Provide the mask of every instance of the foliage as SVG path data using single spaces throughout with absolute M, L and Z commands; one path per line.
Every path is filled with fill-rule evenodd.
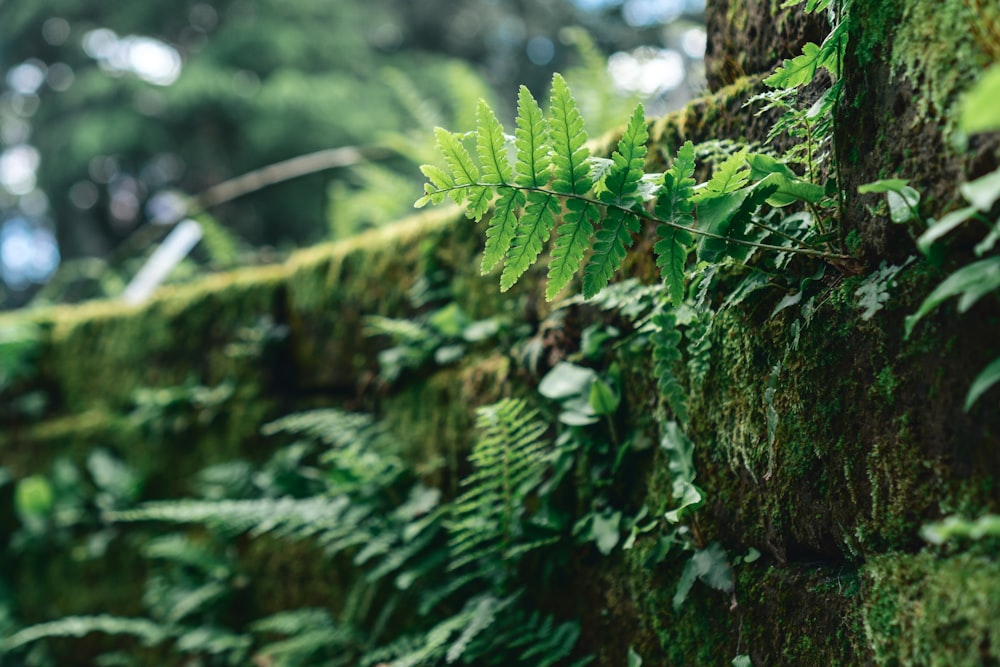
M 502 127 L 485 104 L 481 103 L 476 140 L 482 171 L 463 144 L 464 136 L 438 128 L 438 144 L 448 169 L 427 165 L 421 168 L 429 180 L 417 206 L 442 203 L 448 196 L 466 207 L 467 216 L 478 221 L 487 214 L 491 200 L 497 199 L 489 225 L 483 265 L 484 274 L 502 262 L 501 290 L 508 290 L 537 260 L 554 229 L 556 233 L 549 265 L 546 299 L 553 300 L 583 267 L 582 292 L 591 298 L 607 285 L 624 260 L 644 220 L 656 223 L 660 240 L 655 249 L 674 300 L 683 298 L 687 250 L 693 238 L 699 238 L 697 258 L 714 264 L 729 258 L 745 262 L 755 248 L 832 258 L 843 256 L 813 247 L 809 228 L 776 229 L 764 223 L 765 206 L 782 207 L 797 202 L 816 209 L 825 205 L 826 190 L 799 177 L 781 160 L 743 150 L 730 155 L 696 194 L 693 180 L 694 146 L 684 145 L 667 174 L 644 174 L 647 135 L 642 107 L 636 107 L 610 161 L 590 158 L 582 119 L 564 79 L 557 74 L 554 78 L 547 116 L 525 87 L 519 95 L 515 164 L 509 165 Z M 656 200 L 652 214 L 644 208 L 647 200 Z M 584 267 L 584 257 L 589 249 L 591 256 Z

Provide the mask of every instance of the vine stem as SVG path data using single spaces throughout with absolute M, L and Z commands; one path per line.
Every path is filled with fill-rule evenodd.
M 477 182 L 436 189 L 433 194 L 448 193 L 469 188 L 492 188 L 505 187 L 524 192 L 532 192 L 569 199 L 574 199 L 611 209 L 616 209 L 644 220 L 690 233 L 697 236 L 719 240 L 740 245 L 769 251 L 784 252 L 833 260 L 851 260 L 852 256 L 812 248 L 790 247 L 761 243 L 720 235 L 659 218 L 642 208 L 635 209 L 617 204 L 605 202 L 581 195 L 558 192 L 535 186 L 524 186 L 506 183 L 481 183 Z

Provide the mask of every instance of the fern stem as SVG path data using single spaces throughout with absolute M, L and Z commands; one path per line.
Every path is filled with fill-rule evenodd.
M 712 233 L 658 218 L 642 208 L 636 209 L 605 202 L 582 195 L 566 193 L 559 193 L 535 186 L 510 185 L 514 189 L 587 202 L 608 209 L 614 208 L 634 215 L 639 218 L 657 224 L 662 224 L 675 229 L 686 231 L 697 236 L 720 240 L 739 245 L 778 252 L 790 252 L 801 255 L 834 260 L 847 260 L 854 259 L 849 255 L 834 253 L 813 248 L 801 247 L 791 248 L 787 247 L 755 242 Z M 472 183 L 440 189 L 436 191 L 446 193 L 471 187 L 479 187 L 494 188 L 497 184 Z

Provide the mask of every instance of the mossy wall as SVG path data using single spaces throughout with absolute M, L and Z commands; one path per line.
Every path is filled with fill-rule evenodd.
M 962 403 L 971 378 L 989 361 L 998 312 L 983 304 L 959 319 L 945 307 L 905 340 L 902 322 L 941 278 L 941 270 L 918 262 L 898 274 L 884 308 L 866 319 L 856 294 L 870 272 L 916 253 L 906 229 L 889 224 L 872 199 L 850 196 L 842 234 L 860 233 L 861 275 L 826 273 L 808 321 L 792 308 L 772 317 L 779 295 L 762 296 L 725 312 L 712 327 L 710 364 L 702 378 L 685 377 L 699 485 L 707 495 L 696 525 L 705 542 L 719 541 L 731 555 L 757 549 L 762 558 L 739 566 L 733 595 L 702 588 L 677 612 L 671 602 L 683 562 L 648 566 L 649 542 L 603 559 L 582 547 L 567 576 L 566 608 L 584 610 L 582 650 L 595 653 L 599 665 L 623 665 L 630 646 L 650 665 L 719 665 L 743 653 L 756 665 L 986 665 L 1000 662 L 1000 561 L 991 543 L 930 547 L 920 538 L 920 526 L 946 515 L 1000 512 L 1000 417 L 994 392 L 965 413 Z M 144 307 L 105 302 L 29 313 L 42 334 L 36 374 L 7 390 L 9 405 L 30 394 L 45 397 L 40 411 L 5 410 L 0 442 L 3 464 L 16 480 L 47 471 L 58 456 L 80 461 L 95 447 L 107 448 L 144 472 L 146 499 L 178 497 L 194 470 L 231 458 L 266 459 L 259 426 L 278 415 L 322 405 L 373 412 L 396 432 L 404 459 L 434 484 L 454 490 L 470 448 L 475 406 L 533 390 L 540 374 L 500 340 L 471 350 L 460 362 L 422 367 L 387 385 L 377 378 L 383 340 L 365 334 L 365 316 L 413 317 L 420 309 L 408 295 L 419 284 L 444 290 L 469 318 L 498 317 L 542 348 L 543 367 L 579 347 L 579 324 L 597 316 L 584 305 L 566 310 L 580 322 L 553 333 L 536 272 L 501 296 L 494 277 L 478 275 L 481 234 L 458 213 L 447 211 L 406 220 L 347 241 L 300 251 L 283 264 L 211 276 L 193 285 L 162 290 Z M 997 136 L 973 137 L 971 151 L 951 144 L 951 105 L 989 55 L 960 28 L 972 20 L 966 2 L 855 1 L 845 62 L 845 88 L 835 137 L 845 193 L 877 177 L 904 176 L 920 184 L 933 211 L 948 210 L 960 181 L 998 166 Z M 824 21 L 768 0 L 743 3 L 709 1 L 709 95 L 651 124 L 650 169 L 657 169 L 686 139 L 763 141 L 769 122 L 743 105 L 769 69 L 823 35 Z M 77 561 L 71 551 L 7 558 L 5 574 L 25 623 L 76 613 L 136 613 L 144 567 L 132 550 L 102 561 Z M 251 593 L 260 609 L 319 604 L 342 593 L 351 574 L 334 570 L 306 545 L 292 550 L 263 540 L 241 550 L 246 570 L 282 584 Z M 620 350 L 631 429 L 657 437 L 649 409 L 657 381 L 648 360 Z M 655 516 L 669 509 L 672 479 L 665 452 L 650 450 L 630 490 Z M 646 241 L 641 239 L 620 277 L 658 280 Z M 11 533 L 17 525 L 9 486 L 0 488 L 1 528 Z

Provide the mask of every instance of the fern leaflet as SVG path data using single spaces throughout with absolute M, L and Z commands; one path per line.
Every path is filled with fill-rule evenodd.
M 490 219 L 486 234 L 486 243 L 481 265 L 481 273 L 485 275 L 504 259 L 504 255 L 510 247 L 516 231 L 518 222 L 518 211 L 525 205 L 525 196 L 522 190 L 511 188 L 502 187 L 497 189 L 500 195 Z
M 653 323 L 657 328 L 652 337 L 654 370 L 659 390 L 680 422 L 687 423 L 686 398 L 683 388 L 674 373 L 675 366 L 681 359 L 679 348 L 681 337 L 680 333 L 676 330 L 676 321 L 673 313 L 667 312 L 662 312 L 653 317 Z
M 510 183 L 512 179 L 512 170 L 506 155 L 503 127 L 489 106 L 484 100 L 480 99 L 477 114 L 477 150 L 483 170 L 483 183 L 500 185 Z
M 565 81 L 560 75 L 556 74 L 553 79 L 550 128 L 553 149 L 554 176 L 552 186 L 556 192 L 583 196 L 592 188 L 592 182 L 590 176 L 589 151 L 586 145 L 587 136 L 582 117 Z M 552 252 L 552 261 L 549 268 L 546 299 L 551 301 L 565 286 L 579 269 L 585 252 L 594 233 L 594 221 L 599 218 L 599 211 L 592 202 L 578 199 L 568 199 L 566 209 Z
M 660 224 L 657 228 L 658 240 L 654 247 L 662 277 L 668 286 L 670 301 L 676 308 L 684 299 L 685 264 L 693 238 L 691 233 L 678 226 L 692 227 L 694 223 L 692 198 L 695 181 L 693 177 L 695 163 L 693 143 L 688 141 L 679 150 L 670 170 L 664 174 L 661 190 L 656 202 L 655 213 L 661 219 L 674 225 Z
M 501 277 L 500 287 L 501 291 L 508 291 L 526 271 L 535 263 L 550 235 L 561 207 L 554 193 L 549 193 L 532 190 L 527 193 L 525 210 L 519 220 L 511 246 L 507 252 L 506 261 Z
M 488 209 L 491 197 L 490 188 L 475 185 L 479 180 L 479 170 L 473 161 L 471 156 L 458 136 L 438 126 L 435 131 L 438 147 L 451 170 L 454 186 L 467 186 L 452 189 L 452 197 L 460 206 L 467 198 L 466 215 L 475 220 L 479 221 Z
M 631 234 L 639 232 L 641 227 L 638 216 L 628 210 L 642 200 L 637 191 L 643 174 L 648 134 L 646 128 L 643 108 L 640 103 L 636 108 L 612 158 L 614 163 L 605 179 L 606 188 L 600 195 L 601 200 L 609 205 L 602 227 L 598 232 L 593 255 L 584 272 L 583 289 L 585 299 L 595 295 L 609 283 L 612 276 L 620 267 L 632 242 Z

